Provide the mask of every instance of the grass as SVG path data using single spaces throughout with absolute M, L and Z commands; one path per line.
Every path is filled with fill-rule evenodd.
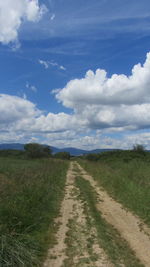
M 107 190 L 109 194 L 126 207 L 142 218 L 143 221 L 150 226 L 150 161 L 143 157 L 126 159 L 122 157 L 111 157 L 104 154 L 104 158 L 102 155 L 101 159 L 95 162 L 94 161 L 80 160 L 80 164 L 97 180 L 99 184 Z
M 136 258 L 133 252 L 129 247 L 126 241 L 122 238 L 117 230 L 113 228 L 113 226 L 106 222 L 99 212 L 96 207 L 97 200 L 97 196 L 94 191 L 89 182 L 83 179 L 84 178 L 77 177 L 76 182 L 77 187 L 80 189 L 80 197 L 85 203 L 85 214 L 89 213 L 93 220 L 88 220 L 89 224 L 93 223 L 97 231 L 98 238 L 99 244 L 104 249 L 106 253 L 109 257 L 112 263 L 114 263 L 115 267 L 123 266 L 130 267 L 142 267 L 143 265 Z M 87 216 L 87 220 L 90 217 L 88 216 Z
M 32 160 L 26 160 L 7 158 L 0 158 L 0 266 L 5 267 L 11 266 L 12 267 L 26 267 L 41 266 L 43 260 L 46 255 L 47 249 L 55 242 L 54 235 L 56 228 L 54 223 L 54 219 L 59 213 L 60 204 L 63 197 L 66 177 L 66 171 L 68 166 L 68 162 L 59 160 L 48 159 Z

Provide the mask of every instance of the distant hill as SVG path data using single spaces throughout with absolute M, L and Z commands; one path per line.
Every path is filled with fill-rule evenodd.
M 72 155 L 75 156 L 86 154 L 90 152 L 85 150 L 69 147 L 60 149 L 55 147 L 50 146 L 52 147 L 51 148 L 53 152 L 54 153 L 61 152 L 65 152 L 63 151 L 68 152 Z
M 61 149 L 56 147 L 50 146 L 51 149 L 54 154 L 58 152 L 68 152 L 73 156 L 77 156 L 90 153 L 100 153 L 102 152 L 116 150 L 114 149 L 97 149 L 89 151 L 71 147 L 61 148 Z M 0 150 L 5 150 L 9 149 L 16 150 L 24 150 L 24 144 L 16 143 L 6 143 L 4 144 L 0 144 Z
M 16 143 L 6 143 L 4 144 L 0 144 L 0 150 L 5 150 L 9 149 L 16 150 L 24 150 L 24 144 Z

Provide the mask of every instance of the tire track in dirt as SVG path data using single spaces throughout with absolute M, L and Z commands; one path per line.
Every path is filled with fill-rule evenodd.
M 97 240 L 96 234 L 96 230 L 94 228 L 88 229 L 87 224 L 87 219 L 84 213 L 84 209 L 83 204 L 79 198 L 78 190 L 75 186 L 74 182 L 77 174 L 74 171 L 74 164 L 75 163 L 71 162 L 70 167 L 67 174 L 66 187 L 65 196 L 61 206 L 60 216 L 56 221 L 60 223 L 60 227 L 56 235 L 57 242 L 55 246 L 49 250 L 48 255 L 43 267 L 74 267 L 78 266 L 83 267 L 113 267 L 113 264 L 110 263 L 103 249 L 99 247 Z M 89 253 L 88 246 L 88 240 L 93 238 L 93 242 L 91 250 L 90 250 L 92 254 Z M 69 237 L 71 243 L 69 247 L 67 240 Z M 92 260 L 92 256 L 96 256 L 96 259 Z M 73 223 L 73 227 L 71 226 Z
M 104 218 L 119 231 L 121 235 L 128 243 L 131 248 L 135 253 L 137 258 L 139 258 L 142 263 L 147 267 L 150 267 L 150 245 L 149 228 L 145 225 L 143 223 L 138 217 L 134 215 L 129 211 L 125 210 L 123 206 L 111 198 L 104 190 L 99 187 L 97 183 L 93 178 L 92 176 L 88 175 L 84 169 L 76 162 L 76 165 L 80 171 L 80 175 L 86 180 L 88 180 L 98 195 L 100 199 L 100 201 L 97 205 L 97 207 L 102 214 L 103 218 Z M 140 226 L 143 225 L 142 227 Z
M 72 218 L 69 222 L 68 226 L 69 230 L 67 234 L 66 242 L 68 246 L 66 250 L 67 258 L 65 259 L 63 267 L 115 267 L 108 259 L 103 249 L 99 246 L 98 241 L 97 232 L 92 220 L 92 218 L 85 209 L 85 204 L 80 198 L 80 190 L 76 187 L 73 188 L 71 196 L 72 196 L 74 200 L 74 205 L 72 214 Z M 75 178 L 79 175 L 75 172 Z

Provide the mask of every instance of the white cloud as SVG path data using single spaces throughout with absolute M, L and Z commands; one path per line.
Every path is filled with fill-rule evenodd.
M 89 69 L 84 78 L 72 80 L 67 83 L 66 87 L 56 93 L 57 100 L 65 106 L 73 109 L 76 115 L 80 115 L 80 117 L 86 121 L 87 127 L 97 129 L 117 127 L 133 127 L 134 129 L 150 127 L 150 53 L 148 53 L 144 65 L 138 64 L 133 67 L 131 76 L 113 74 L 109 79 L 105 70 L 98 69 L 95 73 Z
M 4 44 L 7 44 L 11 42 L 15 42 L 18 38 L 18 32 L 23 20 L 26 21 L 37 22 L 42 16 L 46 11 L 46 7 L 47 6 L 43 5 L 40 6 L 38 0 L 4 0 L 0 0 L 0 42 Z
M 41 110 L 37 109 L 36 105 L 28 100 L 15 96 L 0 94 L 0 142 L 20 142 L 24 143 L 32 141 L 40 142 L 55 146 L 61 147 L 68 146 L 72 146 L 84 149 L 105 148 L 131 148 L 134 144 L 139 143 L 144 144 L 148 148 L 150 148 L 150 132 L 141 133 L 135 132 L 121 133 L 120 137 L 117 139 L 115 137 L 109 137 L 109 133 L 115 131 L 115 127 L 110 130 L 112 131 L 100 130 L 94 132 L 90 132 L 87 128 L 86 121 L 77 114 L 71 115 L 64 113 L 52 114 L 54 113 L 48 113 L 46 116 Z M 119 131 L 125 130 L 129 130 L 128 126 L 127 128 L 118 128 Z
M 25 132 L 43 134 L 41 133 L 63 132 L 67 130 L 73 129 L 75 130 L 78 126 L 81 130 L 84 126 L 84 121 L 77 117 L 76 116 L 67 114 L 62 112 L 57 114 L 49 113 L 46 116 L 43 111 L 37 109 L 36 105 L 30 101 L 24 98 L 4 94 L 0 94 L 0 127 L 1 131 L 3 130 Z
M 52 14 L 50 18 L 51 22 L 52 21 L 55 19 L 56 15 L 54 14 Z
M 30 85 L 27 81 L 26 86 L 26 88 L 29 89 L 34 92 L 37 92 L 37 88 L 33 85 Z
M 22 140 L 31 140 L 35 139 L 52 145 L 67 146 L 74 146 L 89 149 L 103 147 L 112 148 L 126 148 L 131 147 L 136 143 L 141 143 L 150 148 L 150 135 L 149 131 L 150 127 L 150 54 L 147 54 L 147 58 L 143 66 L 139 64 L 134 67 L 130 76 L 113 74 L 109 79 L 104 70 L 98 70 L 95 75 L 91 70 L 83 79 L 72 80 L 68 83 L 65 88 L 53 91 L 56 95 L 57 99 L 63 103 L 67 107 L 73 109 L 72 114 L 68 114 L 63 112 L 56 114 L 50 112 L 46 114 L 37 108 L 35 104 L 28 100 L 19 97 L 1 94 L 0 97 L 0 127 L 1 133 L 7 130 L 6 138 L 13 139 L 13 133 Z M 115 137 L 115 132 L 119 136 L 117 140 Z M 26 86 L 32 90 L 28 82 Z M 0 137 L 3 141 L 2 133 Z M 146 133 L 141 132 L 146 130 Z
M 39 62 L 38 60 L 39 64 L 43 65 L 45 69 L 48 69 L 49 67 L 49 62 L 48 61 L 40 60 L 39 58 Z
M 4 125 L 4 129 L 6 129 L 5 127 L 9 128 L 13 123 L 18 123 L 19 121 L 26 120 L 36 117 L 36 116 L 41 114 L 41 113 L 36 107 L 36 105 L 29 101 L 23 98 L 18 97 L 16 96 L 12 96 L 4 94 L 0 94 L 0 127 L 1 131 Z
M 67 69 L 63 66 L 61 65 L 58 67 L 62 70 L 66 70 Z
M 38 63 L 39 61 L 39 64 L 43 65 L 46 70 L 47 68 L 48 70 L 49 66 L 56 67 L 61 70 L 64 70 L 65 72 L 66 68 L 64 66 L 60 65 L 56 62 L 51 61 L 47 61 L 39 59 Z
M 132 70 L 132 74 L 130 76 L 113 74 L 109 79 L 105 70 L 97 69 L 95 74 L 93 71 L 89 70 L 86 74 L 84 78 L 80 79 L 71 80 L 57 95 L 57 99 L 63 103 L 67 107 L 76 108 L 81 101 L 82 104 L 115 105 L 125 104 L 130 105 L 134 104 L 149 103 L 150 101 L 150 53 L 148 53 L 146 60 L 143 66 L 140 63 L 134 66 Z
M 36 107 L 36 105 L 29 101 L 25 99 L 20 97 L 3 94 L 0 94 L 0 129 L 3 130 L 15 130 L 17 131 L 18 129 L 23 132 L 26 126 L 26 125 L 30 128 L 32 124 L 36 117 L 41 115 L 41 111 L 39 111 Z

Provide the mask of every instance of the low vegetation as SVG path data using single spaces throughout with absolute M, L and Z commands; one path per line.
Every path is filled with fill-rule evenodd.
M 88 222 L 92 227 L 92 225 L 96 228 L 98 237 L 99 244 L 105 251 L 109 257 L 114 266 L 138 267 L 142 267 L 143 266 L 138 260 L 135 256 L 133 252 L 129 247 L 127 243 L 121 236 L 117 230 L 113 228 L 113 226 L 108 223 L 101 215 L 99 211 L 96 206 L 97 202 L 97 196 L 95 192 L 89 182 L 80 177 L 79 176 L 76 180 L 76 184 L 77 186 L 80 190 L 80 198 L 84 201 L 84 205 L 85 213 L 87 217 Z M 91 216 L 92 220 L 89 219 L 89 215 Z
M 8 149 L 0 150 L 0 157 L 7 157 L 27 159 L 31 159 L 48 158 L 53 158 L 65 160 L 70 160 L 71 156 L 69 152 L 61 151 L 63 152 L 51 153 L 53 152 L 50 146 L 40 144 L 36 143 L 27 143 L 29 144 L 25 144 L 23 150 Z
M 64 195 L 66 177 L 66 173 L 69 164 L 70 154 L 66 152 L 57 153 L 53 156 L 49 147 L 37 144 L 27 144 L 24 151 L 10 150 L 0 151 L 0 266 L 7 267 L 35 267 L 41 267 L 47 254 L 47 250 L 53 246 L 56 241 L 55 236 L 58 226 L 53 220 L 59 216 L 60 205 Z M 114 198 L 143 219 L 150 227 L 150 153 L 145 151 L 142 146 L 134 146 L 133 150 L 125 151 L 120 150 L 87 155 L 79 158 L 81 166 L 95 178 L 99 185 L 103 187 Z M 127 266 L 142 266 L 136 258 L 126 242 L 114 228 L 103 219 L 96 205 L 97 197 L 89 182 L 80 177 L 79 169 L 74 165 L 73 171 L 77 174 L 75 182 L 79 193 L 77 197 L 84 203 L 84 213 L 86 217 L 88 230 L 94 225 L 97 233 L 97 240 L 116 267 L 120 264 Z M 66 242 L 72 242 L 72 238 L 76 232 L 75 230 L 72 235 L 71 231 Z M 70 221 L 72 228 L 76 226 Z M 87 249 L 89 256 L 91 251 Z M 68 248 L 71 249 L 71 243 Z M 94 261 L 97 260 L 94 255 Z
M 46 254 L 47 249 L 54 243 L 54 232 L 56 231 L 56 227 L 54 224 L 54 219 L 59 213 L 60 204 L 63 197 L 66 177 L 66 171 L 68 166 L 68 162 L 59 160 L 49 159 L 35 159 L 30 160 L 1 157 L 0 160 L 0 266 L 7 267 L 25 266 L 26 267 L 40 266 Z
M 57 152 L 54 156 L 54 158 L 63 159 L 70 160 L 70 153 L 68 152 Z
M 144 151 L 142 147 L 136 147 L 130 151 L 119 151 L 107 152 L 95 155 L 93 158 L 91 155 L 86 156 L 86 160 L 80 160 L 80 164 L 97 180 L 99 184 L 105 188 L 109 193 L 126 207 L 142 218 L 144 222 L 150 225 L 150 153 L 145 151 Z

